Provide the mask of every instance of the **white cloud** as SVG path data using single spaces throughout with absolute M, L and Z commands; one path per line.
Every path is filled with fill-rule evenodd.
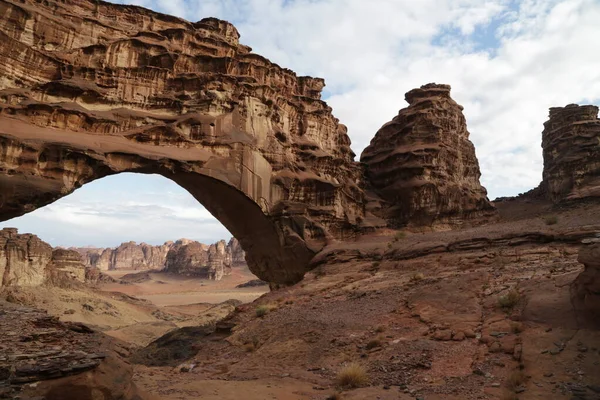
M 327 100 L 342 123 L 348 126 L 354 149 L 359 155 L 382 124 L 390 120 L 404 105 L 404 92 L 429 82 L 452 84 L 454 98 L 463 106 L 483 172 L 482 181 L 492 197 L 515 194 L 536 186 L 540 182 L 542 169 L 541 134 L 549 107 L 600 99 L 600 52 L 594 51 L 594 39 L 600 36 L 600 2 L 592 0 L 469 1 L 426 0 L 422 1 L 364 1 L 360 0 L 288 1 L 245 0 L 237 2 L 209 2 L 211 9 L 221 18 L 233 20 L 242 34 L 242 41 L 273 61 L 301 73 L 325 77 L 331 95 Z M 183 15 L 193 20 L 206 16 L 200 7 Z M 478 29 L 490 31 L 478 37 Z M 237 6 L 244 11 L 243 15 L 236 11 Z
M 132 240 L 154 244 L 161 244 L 168 240 L 176 240 L 183 237 L 209 243 L 230 238 L 231 234 L 205 209 L 186 191 L 167 179 L 157 175 L 121 174 L 90 183 L 72 194 L 22 217 L 0 223 L 0 227 L 18 227 L 21 233 L 30 232 L 34 233 L 55 246 L 116 246 L 121 243 Z

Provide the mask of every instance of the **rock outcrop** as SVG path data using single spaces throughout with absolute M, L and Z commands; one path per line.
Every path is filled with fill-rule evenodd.
M 544 130 L 542 134 L 542 144 L 544 161 L 543 180 L 541 187 L 546 196 L 555 203 L 565 200 L 572 200 L 593 197 L 600 197 L 600 120 L 598 116 L 599 107 L 591 105 L 582 105 L 571 104 L 564 107 L 550 108 L 549 119 L 544 125 Z
M 144 243 L 137 244 L 136 242 L 131 241 L 123 243 L 115 248 L 73 248 L 75 251 L 79 252 L 84 259 L 85 264 L 91 267 L 96 267 L 103 271 L 110 270 L 124 269 L 129 270 L 162 269 L 164 266 L 166 256 L 173 244 L 172 242 L 167 242 L 163 245 L 155 246 Z
M 54 286 L 65 287 L 69 287 L 75 283 L 86 283 L 86 267 L 83 265 L 80 254 L 76 251 L 63 249 L 53 249 L 51 262 L 46 267 L 46 281 Z
M 571 285 L 571 298 L 574 308 L 577 310 L 581 317 L 589 321 L 595 321 L 600 328 L 600 239 L 598 239 L 583 246 L 579 252 L 578 261 L 586 266 L 584 270 Z
M 242 248 L 238 240 L 234 238 L 231 238 L 227 245 L 227 250 L 231 255 L 231 263 L 232 267 L 247 267 L 245 257 L 245 253 Z
M 63 249 L 54 249 L 47 243 L 32 234 L 19 234 L 16 228 L 5 228 L 0 231 L 0 287 L 29 286 L 38 286 L 46 284 L 54 286 L 67 287 L 88 281 L 85 277 L 95 275 L 91 268 L 85 268 L 77 251 Z M 101 274 L 96 273 L 96 279 L 101 279 Z
M 223 240 L 209 246 L 195 241 L 189 242 L 181 241 L 177 241 L 167 256 L 164 270 L 167 272 L 190 276 L 194 276 L 205 279 L 220 280 L 226 275 L 230 274 L 232 263 L 232 255 L 228 248 L 227 243 Z
M 428 84 L 407 92 L 405 98 L 409 106 L 399 111 L 398 115 L 380 129 L 362 154 L 361 160 L 366 166 L 367 177 L 374 190 L 389 204 L 383 210 L 384 215 L 395 226 L 440 224 L 454 226 L 488 219 L 495 216 L 495 209 L 488 200 L 486 191 L 479 182 L 480 170 L 473 145 L 470 141 L 462 106 L 450 98 L 450 85 Z
M 332 115 L 330 107 L 320 99 L 324 80 L 299 76 L 254 53 L 239 41 L 239 33 L 231 24 L 211 17 L 194 23 L 139 7 L 84 0 L 29 2 L 0 0 L 0 213 L 0 220 L 7 220 L 43 206 L 98 178 L 126 171 L 161 174 L 185 188 L 229 229 L 245 248 L 250 269 L 265 281 L 288 284 L 302 279 L 314 254 L 324 246 L 328 238 L 352 234 L 363 215 L 363 193 L 358 185 L 362 171 L 354 161 L 346 128 Z
M 139 391 L 132 382 L 133 369 L 121 354 L 125 355 L 126 350 L 123 344 L 80 323 L 59 321 L 57 317 L 50 316 L 45 312 L 34 308 L 8 303 L 0 300 L 0 351 L 0 398 L 41 399 L 119 399 L 128 400 L 155 399 Z
M 51 261 L 53 257 L 52 247 L 38 238 L 37 236 L 30 234 L 18 234 L 17 229 L 11 228 L 0 229 L 0 286 L 35 286 L 42 285 L 46 280 L 46 267 Z

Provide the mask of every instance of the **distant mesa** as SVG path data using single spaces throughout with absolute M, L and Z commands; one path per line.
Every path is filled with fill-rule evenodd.
M 206 279 L 219 280 L 230 273 L 232 267 L 246 268 L 245 255 L 237 239 L 233 238 L 228 243 L 223 240 L 210 245 L 187 239 L 166 242 L 162 245 L 155 246 L 144 243 L 126 242 L 115 248 L 71 248 L 82 256 L 86 266 L 95 267 L 103 271 L 114 270 L 157 270 Z
M 116 281 L 102 272 L 107 270 L 130 269 L 145 271 L 150 270 L 158 270 L 206 279 L 219 280 L 230 273 L 232 268 L 247 268 L 244 259 L 244 254 L 236 239 L 231 239 L 227 244 L 224 240 L 210 245 L 188 240 L 182 240 L 158 246 L 128 242 L 114 249 L 64 248 L 54 248 L 33 234 L 19 234 L 16 228 L 5 228 L 0 231 L 0 286 L 38 286 L 46 284 L 65 288 L 85 283 L 94 284 Z

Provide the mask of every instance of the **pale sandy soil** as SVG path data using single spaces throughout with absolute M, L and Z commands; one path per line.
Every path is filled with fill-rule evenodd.
M 251 302 L 269 291 L 268 286 L 236 289 L 238 285 L 257 278 L 246 270 L 234 269 L 231 275 L 225 277 L 220 281 L 210 281 L 164 273 L 156 272 L 149 273 L 150 280 L 126 285 L 117 283 L 105 284 L 100 287 L 101 290 L 111 292 L 117 291 L 128 295 L 147 300 L 160 307 L 168 306 L 189 305 L 199 303 L 217 304 L 232 299 L 246 303 Z M 139 273 L 140 271 L 119 270 L 105 272 L 115 279 L 119 279 L 128 274 Z

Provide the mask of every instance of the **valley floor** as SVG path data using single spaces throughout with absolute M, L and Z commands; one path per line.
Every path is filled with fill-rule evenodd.
M 108 284 L 93 293 L 56 290 L 54 302 L 41 290 L 34 293 L 13 293 L 12 301 L 33 303 L 66 321 L 80 320 L 100 328 L 120 345 L 133 370 L 133 382 L 147 397 L 166 400 L 199 399 L 424 399 L 428 400 L 499 399 L 600 399 L 600 319 L 579 312 L 572 283 L 584 268 L 576 259 L 583 241 L 600 234 L 600 204 L 582 204 L 562 209 L 516 200 L 498 205 L 502 220 L 493 224 L 448 232 L 380 231 L 344 242 L 332 243 L 313 260 L 316 268 L 295 286 L 267 292 L 267 288 L 232 289 L 248 277 L 235 275 L 228 281 L 206 283 L 154 273 L 134 277 L 138 282 L 127 285 Z M 364 381 L 345 385 L 339 382 L 340 371 L 353 362 L 361 365 Z M 235 292 L 254 302 L 217 302 Z

